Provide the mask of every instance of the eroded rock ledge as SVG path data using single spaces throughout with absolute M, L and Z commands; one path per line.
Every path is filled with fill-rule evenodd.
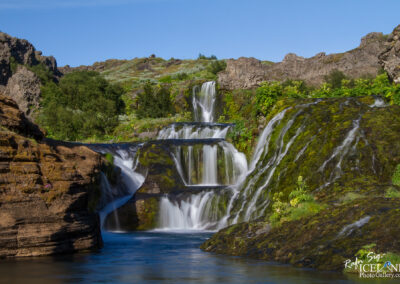
M 99 182 L 99 174 L 102 163 L 100 155 L 83 146 L 68 146 L 56 141 L 41 141 L 43 134 L 38 127 L 28 121 L 12 100 L 0 94 L 0 258 L 9 257 L 47 255 L 95 249 L 100 247 L 102 243 L 98 216 L 93 210 L 100 193 Z

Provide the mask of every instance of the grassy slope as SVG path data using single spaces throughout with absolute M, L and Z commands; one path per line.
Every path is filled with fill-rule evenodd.
M 147 139 L 163 127 L 173 122 L 184 121 L 191 121 L 191 111 L 190 98 L 193 86 L 211 80 L 216 80 L 216 75 L 209 71 L 208 67 L 212 61 L 207 59 L 187 60 L 172 59 L 168 60 L 155 57 L 148 58 L 137 58 L 130 60 L 109 60 L 105 62 L 95 63 L 91 68 L 101 73 L 110 82 L 122 84 L 126 92 L 124 98 L 127 108 L 126 115 L 120 117 L 120 124 L 115 130 L 114 135 L 105 138 L 106 141 L 142 141 Z M 168 85 L 171 90 L 171 96 L 176 114 L 170 117 L 151 119 L 152 118 L 138 119 L 134 112 L 136 106 L 135 101 L 137 93 L 141 91 L 146 82 L 150 82 L 155 85 L 162 84 Z M 90 142 L 98 141 L 97 138 L 87 140 Z M 148 132 L 148 135 L 142 134 L 144 132 Z

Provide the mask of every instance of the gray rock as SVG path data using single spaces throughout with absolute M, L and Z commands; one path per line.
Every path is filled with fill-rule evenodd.
M 386 49 L 380 54 L 379 59 L 384 69 L 388 74 L 391 79 L 396 83 L 400 83 L 400 25 L 393 30 L 392 34 L 388 37 L 386 45 Z
M 356 78 L 366 76 L 376 76 L 381 66 L 379 62 L 378 56 L 385 48 L 385 38 L 382 33 L 370 33 L 361 39 L 360 46 L 347 52 L 327 55 L 323 52 L 317 54 L 310 58 L 305 58 L 292 53 L 287 54 L 284 58 L 282 62 L 266 64 L 254 58 L 240 58 L 236 60 L 232 59 L 227 60 L 227 65 L 226 70 L 218 74 L 218 81 L 221 88 L 227 90 L 240 89 L 250 89 L 255 88 L 263 81 L 284 81 L 289 79 L 296 80 L 302 80 L 311 85 L 317 86 L 324 82 L 324 77 L 334 70 L 342 71 L 347 77 Z
M 8 83 L 5 89 L 5 95 L 13 99 L 19 106 L 20 110 L 24 112 L 28 117 L 31 117 L 32 111 L 38 108 L 39 106 L 41 92 L 40 89 L 40 79 L 32 72 L 22 65 L 17 71 L 8 81 Z

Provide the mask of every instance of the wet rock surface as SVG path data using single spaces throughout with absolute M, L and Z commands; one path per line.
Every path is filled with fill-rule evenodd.
M 399 199 L 386 196 L 389 190 L 400 190 L 391 180 L 400 159 L 400 110 L 398 106 L 384 106 L 376 107 L 378 98 L 369 97 L 316 100 L 284 100 L 277 103 L 266 123 L 285 110 L 284 116 L 275 125 L 269 137 L 267 151 L 263 153 L 253 172 L 249 174 L 233 204 L 230 220 L 238 217 L 239 224 L 223 229 L 202 245 L 202 249 L 212 252 L 250 257 L 276 261 L 325 270 L 343 270 L 344 259 L 354 259 L 356 252 L 366 245 L 376 244 L 376 250 L 380 253 L 399 253 L 400 244 L 395 236 L 399 235 L 398 222 L 400 215 L 398 211 Z M 275 211 L 272 206 L 276 194 L 281 193 L 281 202 L 289 202 L 291 193 L 296 190 L 296 182 L 301 175 L 308 191 L 323 209 L 317 213 L 300 217 L 291 217 L 280 223 L 271 227 L 272 223 L 270 217 Z

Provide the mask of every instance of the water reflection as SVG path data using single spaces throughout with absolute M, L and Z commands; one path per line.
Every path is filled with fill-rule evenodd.
M 220 256 L 203 252 L 198 249 L 199 245 L 210 236 L 210 233 L 196 233 L 188 234 L 157 232 L 144 232 L 140 233 L 128 233 L 124 234 L 104 233 L 105 247 L 96 253 L 71 255 L 69 256 L 32 258 L 20 260 L 0 260 L 0 283 L 110 283 L 256 283 L 354 283 L 353 281 L 359 281 L 356 276 L 353 280 L 348 279 L 342 274 L 299 269 L 289 266 L 235 257 Z M 365 283 L 380 283 L 374 281 Z M 391 283 L 387 281 L 383 283 Z

